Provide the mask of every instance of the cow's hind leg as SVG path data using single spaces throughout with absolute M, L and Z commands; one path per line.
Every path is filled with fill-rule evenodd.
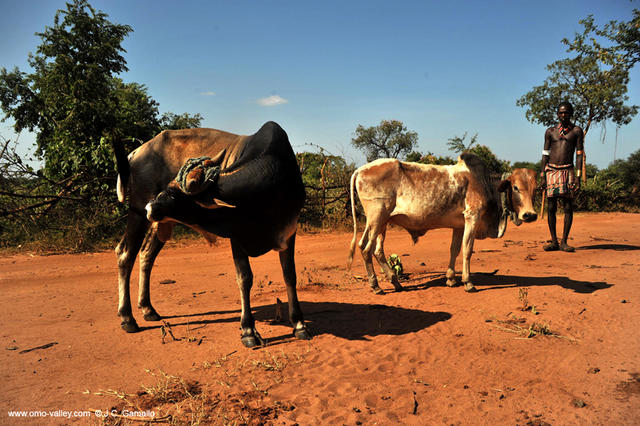
M 464 290 L 467 292 L 473 292 L 477 291 L 470 278 L 470 263 L 473 252 L 473 248 L 475 236 L 475 227 L 476 223 L 475 219 L 471 218 L 465 220 L 465 225 L 462 243 L 463 256 L 462 275 L 462 282 L 464 286 Z
M 450 249 L 450 258 L 448 268 L 446 274 L 446 285 L 453 288 L 457 283 L 455 277 L 455 265 L 456 259 L 460 251 L 464 232 L 464 228 L 457 229 L 453 229 L 451 242 Z
M 236 272 L 236 279 L 239 287 L 241 300 L 241 340 L 244 345 L 249 348 L 254 347 L 259 345 L 263 345 L 263 341 L 259 334 L 255 328 L 255 320 L 251 311 L 250 298 L 250 293 L 253 282 L 253 276 L 250 265 L 248 256 L 244 252 L 232 239 L 231 242 L 232 251 Z
M 375 238 L 368 222 L 368 220 L 363 234 L 358 244 L 362 254 L 367 274 L 370 287 L 375 294 L 384 294 L 384 291 L 379 286 L 373 265 L 371 245 Z
M 164 242 L 160 241 L 157 234 L 157 230 L 152 228 L 147 234 L 140 253 L 140 271 L 139 284 L 138 307 L 141 309 L 146 321 L 160 321 L 162 318 L 152 306 L 150 298 L 150 276 L 156 257 L 164 246 Z
M 289 310 L 289 316 L 293 329 L 293 333 L 296 338 L 306 340 L 311 339 L 311 335 L 304 324 L 303 314 L 298 301 L 296 285 L 297 280 L 294 255 L 295 247 L 295 240 L 296 234 L 294 233 L 289 239 L 287 243 L 287 248 L 279 253 L 280 262 L 282 267 L 283 275 L 287 290 Z
M 119 274 L 118 279 L 119 299 L 118 314 L 121 319 L 121 326 L 123 330 L 130 333 L 139 331 L 139 328 L 132 314 L 130 295 L 130 279 L 136 256 L 137 256 L 149 226 L 149 222 L 142 216 L 132 211 L 129 211 L 125 234 L 118 245 L 115 250 L 118 260 L 118 264 Z
M 399 282 L 398 278 L 394 271 L 390 267 L 386 259 L 386 256 L 384 250 L 384 242 L 386 234 L 386 228 L 377 236 L 376 242 L 376 246 L 374 251 L 374 255 L 376 259 L 380 265 L 387 278 L 393 285 L 396 291 L 401 291 L 404 289 Z

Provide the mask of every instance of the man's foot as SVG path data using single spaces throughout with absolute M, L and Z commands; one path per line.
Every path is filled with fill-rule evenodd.
M 556 251 L 560 248 L 557 242 L 552 242 L 548 244 L 544 246 L 543 245 L 543 250 L 546 251 Z
M 560 245 L 560 250 L 564 251 L 565 252 L 575 252 L 575 248 L 565 243 L 564 243 Z

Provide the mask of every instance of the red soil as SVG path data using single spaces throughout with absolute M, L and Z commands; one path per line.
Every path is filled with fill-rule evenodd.
M 546 253 L 540 248 L 549 236 L 545 221 L 509 227 L 503 239 L 477 241 L 471 265 L 472 277 L 479 292 L 471 294 L 444 285 L 450 230 L 431 231 L 414 246 L 405 231 L 394 229 L 387 233 L 386 254 L 399 253 L 409 278 L 401 283 L 408 289 L 398 293 L 378 274 L 386 295 L 378 296 L 370 292 L 359 253 L 350 272 L 345 268 L 350 233 L 326 233 L 298 235 L 296 253 L 300 301 L 314 338 L 308 342 L 293 339 L 289 325 L 275 321 L 276 299 L 287 300 L 276 253 L 252 260 L 255 282 L 251 299 L 260 332 L 269 345 L 254 351 L 241 346 L 239 331 L 239 299 L 228 241 L 209 247 L 205 242 L 170 243 L 159 256 L 152 277 L 152 301 L 168 325 L 146 322 L 136 315 L 144 331 L 129 335 L 120 330 L 117 309 L 116 261 L 113 252 L 73 255 L 0 257 L 0 384 L 0 424 L 100 423 L 94 411 L 84 418 L 77 410 L 154 411 L 156 417 L 171 414 L 173 422 L 313 424 L 637 424 L 640 414 L 640 214 L 580 214 L 575 217 L 571 243 L 578 249 L 575 253 Z M 9 410 L 45 411 L 24 419 L 9 417 Z M 525 337 L 531 328 L 553 334 Z M 55 410 L 71 411 L 70 419 L 55 416 Z M 134 285 L 131 292 L 135 302 L 138 285 Z

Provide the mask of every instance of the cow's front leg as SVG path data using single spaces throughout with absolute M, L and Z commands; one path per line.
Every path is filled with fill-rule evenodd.
M 156 257 L 165 244 L 158 237 L 157 229 L 152 228 L 148 233 L 144 241 L 140 255 L 140 270 L 139 285 L 138 306 L 142 311 L 145 321 L 160 321 L 162 318 L 153 307 L 150 300 L 150 276 Z
M 446 285 L 453 288 L 457 283 L 455 277 L 455 263 L 460 250 L 463 238 L 464 228 L 454 228 L 452 234 L 452 238 L 450 246 L 450 258 L 448 268 L 446 274 Z
M 290 320 L 293 327 L 293 333 L 296 338 L 306 340 L 311 339 L 311 335 L 304 324 L 303 314 L 299 304 L 296 286 L 297 280 L 294 255 L 295 247 L 295 232 L 289 239 L 287 243 L 287 248 L 279 253 L 280 262 L 281 264 L 288 297 L 289 315 Z
M 477 291 L 470 279 L 470 263 L 473 249 L 475 234 L 475 228 L 476 220 L 466 220 L 462 244 L 463 255 L 462 276 L 462 282 L 464 286 L 464 290 L 467 292 L 473 292 Z
M 127 332 L 131 333 L 139 331 L 139 327 L 132 314 L 129 285 L 130 279 L 136 256 L 137 256 L 150 223 L 142 216 L 132 211 L 129 211 L 127 222 L 127 228 L 123 237 L 115 250 L 118 261 L 118 285 L 119 299 L 118 314 L 121 319 L 121 328 Z
M 241 340 L 244 345 L 249 348 L 254 347 L 259 345 L 263 345 L 263 341 L 259 334 L 255 328 L 255 320 L 251 311 L 250 298 L 250 293 L 253 282 L 253 276 L 250 265 L 248 256 L 231 240 L 231 244 L 233 257 L 236 270 L 236 279 L 240 290 L 241 306 Z

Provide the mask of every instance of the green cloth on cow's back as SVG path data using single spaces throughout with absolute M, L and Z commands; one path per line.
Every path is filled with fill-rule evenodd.
M 207 189 L 211 185 L 216 182 L 220 172 L 220 167 L 215 165 L 209 166 L 204 166 L 205 162 L 212 159 L 210 157 L 202 156 L 203 157 L 192 158 L 186 161 L 179 171 L 175 179 L 175 180 L 179 185 L 182 191 L 187 194 L 194 194 L 199 193 Z M 198 167 L 202 167 L 204 172 L 204 179 L 202 184 L 197 192 L 189 192 L 187 189 L 187 178 L 190 172 Z

